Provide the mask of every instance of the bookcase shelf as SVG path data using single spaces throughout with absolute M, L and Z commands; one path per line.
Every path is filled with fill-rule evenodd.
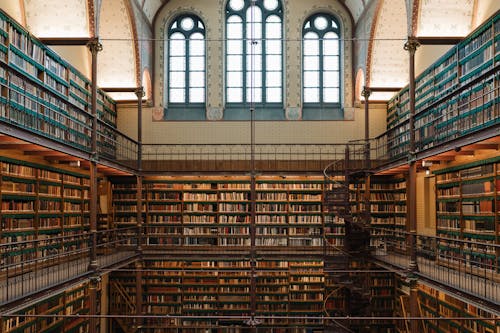
M 479 269 L 499 271 L 498 254 L 486 249 L 488 244 L 498 244 L 499 222 L 499 205 L 498 189 L 500 185 L 499 168 L 500 168 L 499 158 L 480 160 L 473 163 L 458 165 L 433 171 L 437 178 L 436 189 L 436 219 L 437 223 L 436 228 L 437 235 L 453 239 L 473 242 L 453 245 L 443 242 L 438 248 L 438 254 L 441 259 L 441 264 L 453 264 L 454 262 L 465 261 Z
M 80 241 L 72 240 L 71 235 L 75 235 L 75 239 L 89 228 L 89 213 L 88 208 L 89 202 L 88 176 L 63 169 L 57 169 L 51 166 L 5 157 L 0 157 L 0 199 L 1 203 L 0 216 L 1 221 L 0 238 L 0 243 L 11 245 L 2 247 L 1 260 L 1 265 L 14 265 L 24 263 L 28 266 L 33 258 L 41 258 L 62 248 L 66 251 L 86 248 L 86 244 Z M 62 235 L 67 237 L 65 244 L 59 244 Z
M 500 328 L 500 324 L 495 322 L 495 315 L 473 304 L 465 302 L 446 293 L 423 284 L 420 284 L 418 291 L 418 299 L 422 317 L 433 318 L 450 318 L 443 320 L 437 320 L 427 319 L 423 321 L 424 325 L 428 332 L 432 333 L 441 332 L 458 332 L 471 333 L 475 332 L 490 333 L 497 332 Z M 470 320 L 457 320 L 452 318 L 460 318 L 462 317 L 470 317 Z
M 143 193 L 144 205 L 142 210 L 146 224 L 147 236 L 146 244 L 151 246 L 182 245 L 187 248 L 208 249 L 212 251 L 233 248 L 241 250 L 250 246 L 251 202 L 250 177 L 241 177 L 200 176 L 198 177 L 148 177 L 144 179 Z M 255 215 L 256 237 L 256 246 L 265 251 L 303 248 L 309 251 L 322 251 L 323 241 L 323 224 L 327 214 L 323 212 L 323 178 L 317 176 L 280 178 L 263 176 L 256 179 L 256 211 Z M 113 185 L 114 222 L 118 226 L 132 226 L 136 224 L 137 213 L 135 180 L 131 179 L 129 183 L 121 183 L 117 178 Z M 332 226 L 331 230 L 339 231 Z
M 90 318 L 83 316 L 88 314 L 90 303 L 89 298 L 88 281 L 71 287 L 63 292 L 53 295 L 49 298 L 29 306 L 19 312 L 14 313 L 25 315 L 16 317 L 2 317 L 0 331 L 4 333 L 46 333 L 53 332 L 80 333 L 89 332 Z M 95 329 L 99 330 L 99 320 Z M 100 288 L 96 294 L 100 297 Z M 71 318 L 66 318 L 63 316 L 71 316 Z M 61 317 L 56 316 L 61 314 Z M 98 307 L 100 306 L 98 301 Z
M 498 12 L 424 71 L 415 80 L 415 137 L 417 150 L 424 150 L 466 134 L 480 130 L 498 123 L 498 118 L 492 108 L 494 104 L 498 104 L 499 97 L 493 93 L 499 86 L 500 78 L 497 71 L 492 70 L 499 64 L 500 56 L 500 23 L 500 13 Z M 409 133 L 408 119 L 409 113 L 409 89 L 407 85 L 387 103 L 387 118 L 388 152 L 391 158 L 404 158 L 408 151 Z
M 370 201 L 371 230 L 370 245 L 373 249 L 383 251 L 387 250 L 387 246 L 391 246 L 390 250 L 402 253 L 406 252 L 405 243 L 405 236 L 402 234 L 407 230 L 406 221 L 406 209 L 407 205 L 406 188 L 406 179 L 401 176 L 398 175 L 394 176 L 371 176 L 369 193 Z M 351 209 L 355 216 L 360 214 L 366 210 L 364 199 L 366 189 L 363 181 L 352 184 L 350 188 Z M 387 244 L 382 240 L 387 237 L 387 232 L 396 237 L 391 237 L 391 244 Z

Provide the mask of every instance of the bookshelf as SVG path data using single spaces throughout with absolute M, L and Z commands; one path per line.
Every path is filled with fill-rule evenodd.
M 451 318 L 450 319 L 438 320 L 427 319 L 423 320 L 424 325 L 429 333 L 433 333 L 442 332 L 446 333 L 451 332 L 462 332 L 471 333 L 475 332 L 488 333 L 498 332 L 500 325 L 496 319 L 495 314 L 475 304 L 469 303 L 426 285 L 420 284 L 418 291 L 419 307 L 421 311 L 422 317 L 430 318 Z M 466 317 L 470 317 L 470 320 L 461 320 L 451 319 L 455 318 Z
M 466 262 L 471 269 L 477 269 L 489 271 L 498 271 L 498 254 L 488 249 L 485 245 L 492 244 L 498 244 L 499 218 L 498 201 L 500 178 L 500 159 L 496 157 L 491 159 L 479 160 L 472 163 L 458 165 L 433 171 L 437 178 L 436 189 L 436 222 L 436 235 L 452 239 L 470 241 L 470 243 L 463 243 L 441 242 L 438 249 L 438 260 L 443 264 L 452 264 L 462 262 Z
M 250 246 L 251 210 L 251 201 L 250 178 L 242 176 L 215 176 L 181 177 L 144 177 L 143 210 L 146 223 L 147 235 L 146 242 L 151 250 L 178 247 L 212 251 L 229 250 L 248 251 Z M 324 222 L 329 219 L 328 230 L 329 236 L 337 238 L 341 242 L 343 223 L 323 211 L 323 178 L 315 176 L 286 178 L 262 176 L 257 178 L 256 193 L 256 209 L 255 224 L 257 249 L 266 252 L 285 249 L 322 252 L 324 227 Z M 123 227 L 136 225 L 137 212 L 135 179 L 112 179 L 112 197 L 115 225 Z
M 88 79 L 51 49 L 43 44 L 13 19 L 0 9 L 0 119 L 36 133 L 66 144 L 70 144 L 79 149 L 87 150 L 90 145 L 90 131 L 92 118 L 90 101 L 91 91 L 91 85 Z M 98 118 L 101 122 L 98 130 L 100 134 L 98 140 L 100 152 L 107 157 L 114 157 L 116 120 L 116 103 L 102 91 L 98 89 Z
M 494 89 L 498 86 L 500 78 L 493 68 L 498 65 L 500 58 L 500 13 L 497 12 L 462 41 L 446 53 L 416 78 L 415 87 L 416 110 L 415 121 L 415 137 L 417 150 L 422 150 L 498 123 L 498 119 L 495 115 L 493 105 L 498 102 L 498 97 L 493 94 Z M 405 87 L 390 100 L 387 105 L 387 119 L 388 151 L 390 158 L 405 158 L 408 151 L 409 133 L 409 88 Z
M 2 255 L 2 265 L 9 265 L 13 268 L 17 264 L 29 265 L 31 260 L 52 256 L 60 251 L 65 252 L 83 249 L 88 245 L 81 240 L 81 235 L 89 229 L 89 179 L 87 175 L 68 170 L 55 168 L 51 166 L 16 159 L 8 157 L 0 157 L 0 196 L 1 204 L 0 215 L 1 221 L 0 240 L 1 244 L 10 244 L 10 246 L 1 248 L 5 251 Z M 64 237 L 64 243 L 59 237 Z
M 52 332 L 81 333 L 88 332 L 90 323 L 89 318 L 79 315 L 87 315 L 89 312 L 89 286 L 86 281 L 77 285 L 72 286 L 63 292 L 52 295 L 48 298 L 27 307 L 22 310 L 15 313 L 25 315 L 14 317 L 3 317 L 1 321 L 1 326 L 0 331 L 4 333 L 47 333 Z M 98 290 L 98 300 L 100 297 L 100 290 Z M 97 323 L 97 331 L 99 331 L 99 323 Z M 30 315 L 36 316 L 38 317 L 30 317 Z M 56 316 L 61 314 L 61 317 Z M 98 308 L 100 306 L 98 301 Z
M 371 231 L 370 246 L 377 250 L 386 251 L 390 246 L 390 250 L 402 253 L 406 251 L 405 245 L 406 217 L 407 212 L 406 179 L 401 175 L 393 176 L 372 176 L 370 180 L 370 191 L 369 189 L 370 201 Z M 366 210 L 364 201 L 365 191 L 365 185 L 363 181 L 352 183 L 350 188 L 351 208 L 355 216 L 360 214 Z M 384 240 L 387 238 L 387 231 L 391 232 L 391 244 L 386 244 Z

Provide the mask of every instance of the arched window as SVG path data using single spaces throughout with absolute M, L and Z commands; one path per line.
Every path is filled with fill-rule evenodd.
M 205 29 L 203 23 L 196 15 L 186 14 L 177 17 L 170 25 L 168 29 L 168 99 L 169 107 L 195 105 L 202 106 L 205 102 L 206 81 L 205 56 Z
M 254 103 L 258 105 L 277 105 L 282 106 L 283 98 L 282 21 L 283 12 L 281 0 L 228 0 L 226 7 L 226 102 L 233 105 L 249 103 Z
M 305 107 L 312 106 L 320 106 L 318 107 L 339 105 L 341 101 L 340 90 L 341 83 L 340 58 L 341 54 L 340 45 L 340 28 L 338 22 L 332 15 L 323 13 L 318 13 L 309 17 L 305 22 L 303 28 L 303 101 Z

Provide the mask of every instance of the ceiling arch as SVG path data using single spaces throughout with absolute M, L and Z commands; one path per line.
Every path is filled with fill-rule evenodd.
M 99 12 L 99 16 L 98 29 L 99 33 L 98 37 L 103 46 L 103 50 L 98 55 L 98 64 L 97 68 L 98 76 L 98 86 L 105 88 L 126 88 L 137 87 L 137 73 L 136 69 L 137 59 L 137 51 L 134 43 L 136 34 L 131 23 L 132 16 L 129 8 L 124 0 L 107 0 L 102 2 Z M 136 97 L 131 93 L 112 93 L 112 97 L 118 99 L 131 99 Z
M 408 81 L 408 60 L 407 52 L 402 48 L 407 38 L 407 8 L 404 0 L 380 0 L 379 8 L 374 14 L 378 16 L 374 19 L 374 30 L 370 44 L 368 58 L 369 63 L 367 67 L 369 71 L 366 75 L 369 80 L 368 85 L 371 87 L 403 87 Z M 385 100 L 392 97 L 393 93 L 377 92 L 371 94 L 370 99 L 375 100 Z

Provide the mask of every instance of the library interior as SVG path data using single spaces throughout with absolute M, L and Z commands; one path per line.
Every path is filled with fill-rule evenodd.
M 410 333 L 500 333 L 500 0 L 0 0 L 0 333 Z

